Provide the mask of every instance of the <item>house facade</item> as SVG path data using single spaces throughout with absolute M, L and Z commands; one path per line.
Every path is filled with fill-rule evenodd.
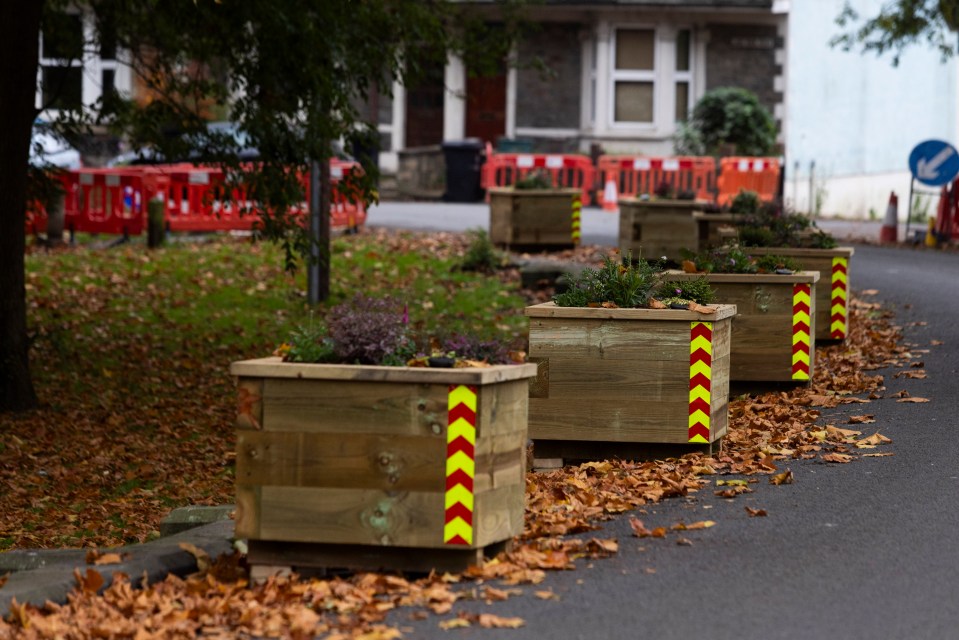
M 396 151 L 476 137 L 492 144 L 521 140 L 527 148 L 548 152 L 603 152 L 654 155 L 673 155 L 673 137 L 696 101 L 708 90 L 728 85 L 753 90 L 783 126 L 786 109 L 786 35 L 788 31 L 788 4 L 779 0 L 650 0 L 575 2 L 558 0 L 531 7 L 528 17 L 539 27 L 515 49 L 513 58 L 498 77 L 471 78 L 467 61 L 454 58 L 419 87 L 393 86 L 393 100 L 381 99 L 378 105 L 382 168 L 388 171 L 396 167 Z M 532 64 L 537 58 L 545 62 L 546 72 Z

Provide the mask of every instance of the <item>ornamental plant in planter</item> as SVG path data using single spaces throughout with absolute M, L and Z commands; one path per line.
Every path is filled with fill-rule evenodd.
M 249 560 L 252 565 L 367 569 L 460 570 L 502 547 L 523 530 L 527 429 L 528 379 L 536 375 L 532 364 L 503 364 L 512 361 L 502 346 L 461 336 L 426 347 L 409 332 L 402 305 L 391 299 L 374 300 L 358 297 L 348 304 L 332 308 L 327 318 L 328 329 L 302 328 L 273 357 L 232 363 L 231 373 L 238 377 L 236 536 L 249 539 Z
M 732 324 L 730 367 L 730 379 L 734 381 L 795 382 L 808 384 L 813 375 L 815 334 L 815 284 L 820 278 L 819 272 L 798 270 L 798 264 L 790 258 L 772 255 L 755 256 L 734 245 L 690 256 L 684 263 L 684 271 L 672 271 L 667 274 L 671 282 L 665 286 L 665 290 L 704 277 L 716 290 L 717 299 L 736 306 L 738 313 Z
M 624 198 L 619 200 L 620 215 L 618 244 L 621 253 L 632 252 L 638 254 L 664 256 L 671 261 L 678 262 L 682 250 L 688 247 L 697 247 L 699 243 L 700 224 L 694 215 L 703 211 L 707 203 L 695 200 L 693 192 L 674 193 L 669 184 L 664 184 L 657 187 L 654 197 Z
M 490 238 L 495 245 L 508 248 L 537 250 L 571 248 L 578 245 L 580 241 L 582 191 L 576 189 L 555 187 L 547 173 L 534 171 L 510 187 L 496 187 L 488 189 L 490 200 Z
M 622 261 L 607 258 L 601 270 L 587 269 L 578 276 L 568 275 L 569 289 L 551 302 L 527 307 L 525 313 L 530 319 L 529 344 L 530 359 L 539 365 L 539 374 L 530 391 L 529 431 L 537 458 L 577 459 L 633 456 L 649 450 L 651 444 L 709 445 L 721 437 L 727 429 L 730 325 L 736 306 L 708 304 L 709 287 L 700 287 L 696 301 L 674 295 L 660 301 L 652 296 L 662 277 L 661 266 L 633 260 L 628 252 Z
M 804 269 L 819 272 L 822 284 L 816 290 L 816 341 L 844 341 L 849 331 L 849 319 L 848 302 L 851 259 L 855 249 L 847 246 L 837 246 L 836 240 L 828 233 L 815 227 L 814 221 L 802 215 L 765 208 L 745 218 L 738 227 L 739 242 L 756 256 L 771 253 L 792 258 L 799 262 Z

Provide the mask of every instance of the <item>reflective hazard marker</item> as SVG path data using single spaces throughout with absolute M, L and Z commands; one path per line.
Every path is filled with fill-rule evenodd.
M 709 443 L 711 403 L 712 341 L 712 322 L 691 322 L 690 341 L 690 369 L 688 443 Z
M 573 195 L 572 210 L 572 231 L 571 235 L 573 244 L 577 246 L 580 244 L 581 236 L 581 220 L 582 198 L 580 194 Z
M 450 385 L 448 397 L 448 416 L 444 540 L 444 544 L 453 545 L 471 545 L 473 540 L 474 487 L 477 395 L 477 388 L 473 386 L 459 385 Z
M 811 284 L 793 284 L 793 337 L 792 360 L 792 380 L 810 380 L 811 361 L 810 310 L 811 300 L 810 296 Z
M 848 318 L 847 308 L 848 276 L 848 259 L 844 257 L 834 257 L 832 261 L 831 294 L 831 317 L 830 335 L 831 339 L 842 340 L 846 339 Z

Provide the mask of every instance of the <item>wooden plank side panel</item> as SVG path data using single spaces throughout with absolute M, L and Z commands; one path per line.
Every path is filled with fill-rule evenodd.
M 447 403 L 448 385 L 420 385 L 416 384 L 280 379 L 266 379 L 264 383 L 264 407 L 263 428 L 269 431 L 303 431 L 357 434 L 361 433 L 407 435 L 440 435 L 445 432 L 447 421 Z
M 674 360 L 688 357 L 690 322 L 686 321 L 677 322 L 652 320 L 639 322 L 611 320 L 590 320 L 555 318 L 530 318 L 530 357 L 550 359 L 550 377 L 552 381 L 555 359 L 564 357 L 579 358 L 594 358 L 602 360 Z
M 259 508 L 261 501 L 260 491 L 259 487 L 237 483 L 236 492 L 235 534 L 237 538 L 248 538 L 255 539 L 260 537 L 260 515 Z
M 474 547 L 483 547 L 501 541 L 510 539 L 523 533 L 525 513 L 525 481 L 506 485 L 476 495 L 474 514 Z
M 792 315 L 787 315 L 780 314 L 775 316 L 759 314 L 748 315 L 736 318 L 733 322 L 730 368 L 730 378 L 735 381 L 792 381 Z
M 443 491 L 429 492 L 387 492 L 365 489 L 314 487 L 261 487 L 259 537 L 265 540 L 424 547 L 442 547 L 445 512 Z
M 446 436 L 419 436 L 332 433 L 284 432 L 239 432 L 237 443 L 237 482 L 244 485 L 345 487 L 394 491 L 440 491 L 445 483 Z
M 263 487 L 261 491 L 259 539 L 294 542 L 319 542 L 333 544 L 365 544 L 377 546 L 401 546 L 425 548 L 455 548 L 443 542 L 445 510 L 443 492 L 400 492 L 390 493 L 372 490 L 290 487 Z M 474 539 L 471 547 L 481 547 L 523 533 L 525 484 L 511 484 L 477 494 L 474 505 Z

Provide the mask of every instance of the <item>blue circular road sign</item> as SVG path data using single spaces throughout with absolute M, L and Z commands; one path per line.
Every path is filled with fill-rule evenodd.
M 953 180 L 959 172 L 959 153 L 950 143 L 940 140 L 926 140 L 915 146 L 909 156 L 909 167 L 914 177 L 924 184 L 932 186 L 941 186 Z

